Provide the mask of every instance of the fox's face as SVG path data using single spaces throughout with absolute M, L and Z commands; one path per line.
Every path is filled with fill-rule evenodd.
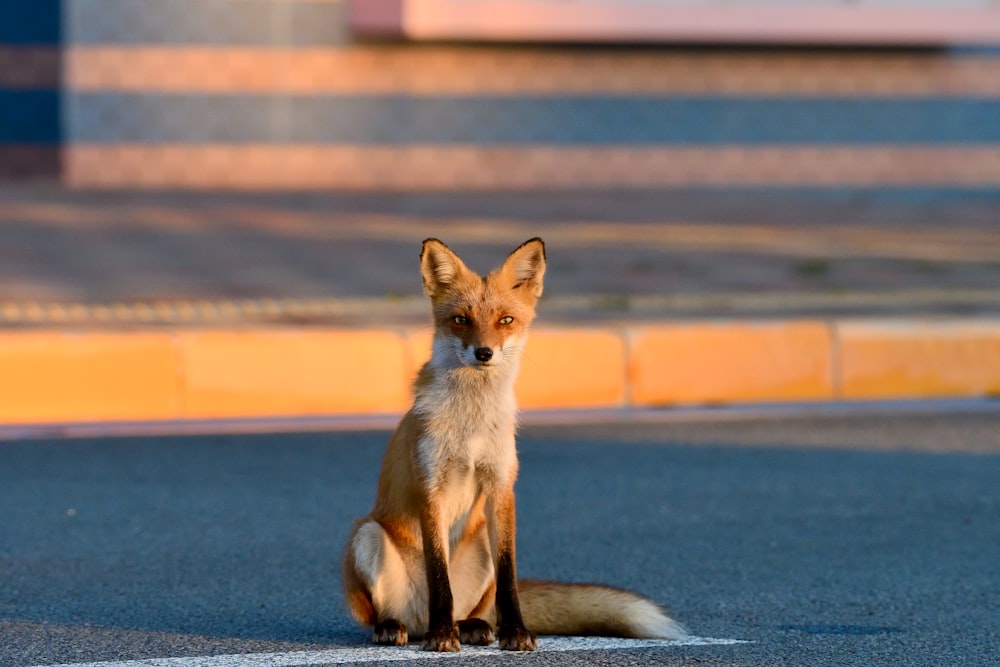
M 545 267 L 545 252 L 542 240 L 535 238 L 524 243 L 510 254 L 502 265 L 484 278 L 467 268 L 460 258 L 443 243 L 435 239 L 424 241 L 421 257 L 421 269 L 425 293 L 431 298 L 435 329 L 432 365 L 444 368 L 461 366 L 483 370 L 501 367 L 518 358 L 525 342 L 528 327 L 535 315 L 535 303 L 542 292 Z

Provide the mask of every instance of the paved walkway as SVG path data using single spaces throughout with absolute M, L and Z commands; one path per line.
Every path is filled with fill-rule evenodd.
M 642 320 L 694 317 L 893 315 L 905 314 L 992 315 L 1000 314 L 1000 193 L 710 190 L 705 191 L 407 194 L 293 194 L 74 192 L 49 186 L 5 186 L 0 189 L 0 326 L 200 324 L 273 321 L 356 325 L 422 321 L 427 318 L 416 265 L 421 240 L 433 235 L 452 245 L 476 270 L 488 270 L 521 241 L 536 235 L 546 239 L 549 261 L 546 296 L 540 311 L 545 321 Z

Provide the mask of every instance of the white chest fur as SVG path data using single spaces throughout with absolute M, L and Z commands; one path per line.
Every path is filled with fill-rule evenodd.
M 517 466 L 515 438 L 516 414 L 512 379 L 500 374 L 488 376 L 477 370 L 464 369 L 437 379 L 418 394 L 415 409 L 425 421 L 425 433 L 418 443 L 418 464 L 426 484 L 430 486 L 441 504 L 442 517 L 454 541 L 461 532 L 470 511 L 480 494 L 494 486 L 509 484 Z

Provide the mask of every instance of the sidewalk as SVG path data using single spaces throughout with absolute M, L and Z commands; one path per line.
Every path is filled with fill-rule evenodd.
M 549 263 L 545 292 L 518 388 L 523 408 L 639 407 L 737 402 L 983 396 L 1000 394 L 1000 194 L 984 192 L 718 191 L 406 194 L 255 194 L 71 192 L 50 187 L 0 188 L 0 387 L 0 423 L 187 419 L 398 412 L 406 407 L 409 378 L 428 351 L 427 307 L 421 292 L 417 259 L 422 238 L 435 235 L 456 249 L 473 269 L 488 270 L 521 241 L 536 235 L 546 239 Z

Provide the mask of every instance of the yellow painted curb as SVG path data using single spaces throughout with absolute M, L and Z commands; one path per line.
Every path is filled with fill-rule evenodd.
M 378 413 L 402 411 L 408 400 L 407 369 L 402 339 L 396 333 L 379 330 L 364 331 L 293 329 L 283 330 L 179 332 L 180 366 L 184 386 L 182 416 L 188 418 L 308 415 L 336 413 Z
M 855 399 L 975 397 L 1000 395 L 1000 320 L 696 322 L 620 327 L 537 328 L 528 340 L 516 389 L 523 409 L 616 407 Z M 75 333 L 45 331 L 0 333 L 0 424 L 199 419 L 400 413 L 409 407 L 411 381 L 430 353 L 431 331 L 427 327 L 402 331 L 391 329 L 282 328 Z
M 531 332 L 521 360 L 520 372 L 515 388 L 518 404 L 523 409 L 588 408 L 623 406 L 626 397 L 625 364 L 625 346 L 621 335 L 616 331 L 594 328 L 570 328 L 560 329 L 540 328 Z M 410 332 L 407 338 L 408 352 L 412 361 L 409 377 L 413 378 L 421 366 L 429 359 L 433 332 L 428 328 Z
M 515 387 L 519 405 L 526 409 L 583 408 L 616 407 L 624 405 L 626 400 L 625 347 L 622 336 L 614 331 L 591 329 L 539 329 L 531 334 L 523 355 L 520 374 Z
M 433 337 L 433 331 L 431 327 L 409 330 L 405 338 L 406 354 L 408 359 L 407 378 L 408 382 L 412 384 L 422 366 L 428 361 L 431 355 L 431 348 Z
M 179 395 L 174 343 L 169 333 L 101 333 L 79 334 L 55 332 L 13 332 L 0 335 L 0 423 L 28 423 L 148 420 L 172 419 L 176 417 Z
M 863 321 L 837 324 L 840 351 L 841 383 L 841 398 L 853 399 L 955 397 L 1000 396 L 1000 320 L 968 322 L 915 320 L 911 321 Z
M 828 400 L 833 398 L 833 381 L 831 363 L 833 345 L 828 326 L 819 322 L 734 323 L 698 323 L 643 326 L 633 330 L 631 336 L 629 377 L 631 386 L 631 404 L 639 406 L 767 401 Z

